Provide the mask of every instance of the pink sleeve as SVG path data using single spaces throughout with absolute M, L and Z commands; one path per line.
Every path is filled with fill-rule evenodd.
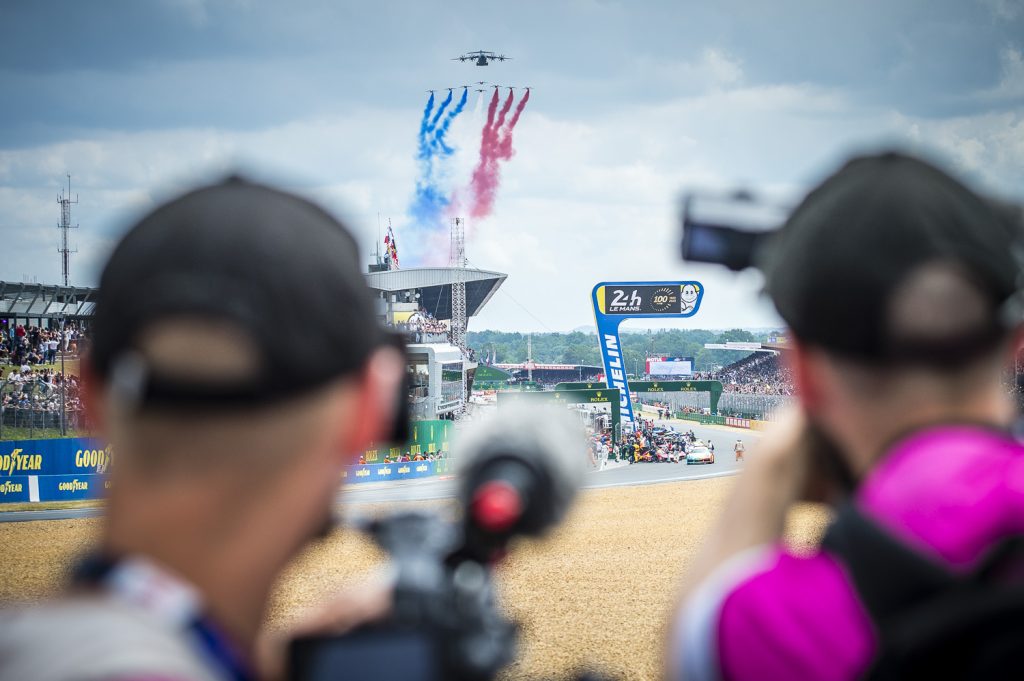
M 843 681 L 859 678 L 866 670 L 872 659 L 876 644 L 872 625 L 844 571 L 830 556 L 820 552 L 805 559 L 781 552 L 774 566 L 748 578 L 726 596 L 721 606 L 717 630 L 721 678 L 727 681 L 775 679 L 814 679 L 822 681 Z

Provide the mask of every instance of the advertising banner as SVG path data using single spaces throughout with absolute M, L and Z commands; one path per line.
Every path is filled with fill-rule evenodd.
M 428 477 L 448 472 L 449 468 L 449 463 L 447 459 L 431 461 L 413 461 L 384 464 L 371 464 L 352 466 L 347 467 L 342 473 L 342 480 L 344 484 L 352 484 L 413 479 Z
M 0 481 L 9 476 L 30 475 L 78 475 L 103 473 L 110 464 L 110 450 L 96 440 L 89 438 L 56 438 L 54 439 L 0 441 Z
M 38 476 L 38 501 L 63 501 L 97 499 L 103 497 L 106 481 L 104 475 L 48 475 Z
M 110 483 L 105 474 L 111 462 L 110 449 L 102 447 L 97 441 L 85 438 L 59 438 L 44 440 L 0 441 L 0 503 L 66 501 L 100 499 Z M 446 459 L 414 461 L 383 464 L 371 463 L 346 467 L 341 478 L 345 484 L 413 479 L 447 473 L 450 462 Z M 417 422 L 414 443 L 407 447 L 415 450 L 411 456 L 421 453 L 425 456 L 447 449 L 451 421 Z
M 690 376 L 693 372 L 693 357 L 648 357 L 646 361 L 646 373 L 651 376 Z
M 387 457 L 395 459 L 402 455 L 417 456 L 451 451 L 450 436 L 453 431 L 453 421 L 447 420 L 414 420 L 410 425 L 410 440 L 403 447 L 392 447 L 387 449 L 379 448 L 370 449 L 365 453 L 364 458 L 367 464 L 380 463 Z
M 5 477 L 0 477 L 0 503 L 26 502 L 30 501 L 30 489 L 29 476 L 7 476 Z
M 592 299 L 607 387 L 620 390 L 620 407 L 624 427 L 632 430 L 635 422 L 627 375 L 627 368 L 624 363 L 619 335 L 619 327 L 623 320 L 634 318 L 690 318 L 698 312 L 704 293 L 704 286 L 696 281 L 654 282 L 600 282 L 592 289 Z

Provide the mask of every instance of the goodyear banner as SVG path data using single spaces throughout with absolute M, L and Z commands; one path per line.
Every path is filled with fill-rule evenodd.
M 30 481 L 29 476 L 8 476 L 6 477 L 0 477 L 0 503 L 25 502 L 30 501 Z
M 347 467 L 342 473 L 342 481 L 346 484 L 352 484 L 404 480 L 428 477 L 449 472 L 449 463 L 446 459 L 431 461 L 416 461 L 382 464 L 370 464 Z
M 96 474 L 105 472 L 110 462 L 110 450 L 102 446 L 98 441 L 88 438 L 0 441 L 0 481 L 11 476 L 38 475 L 73 475 Z
M 111 461 L 111 449 L 102 447 L 96 440 L 85 438 L 68 438 L 63 439 L 0 441 L 0 503 L 86 500 L 101 498 L 109 483 L 105 475 Z M 342 472 L 342 481 L 347 484 L 412 479 L 447 473 L 449 465 L 447 458 L 433 461 L 417 461 L 349 466 Z M 417 433 L 414 455 L 421 453 L 425 455 L 447 449 L 450 421 L 426 422 L 426 428 Z

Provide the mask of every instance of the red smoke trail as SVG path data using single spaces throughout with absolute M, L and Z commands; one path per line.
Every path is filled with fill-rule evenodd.
M 501 109 L 497 120 L 494 126 L 494 131 L 497 132 L 501 128 L 505 121 L 505 119 L 512 106 L 514 99 L 514 92 L 510 89 L 507 97 Z
M 525 95 L 518 104 L 511 120 L 501 137 L 497 158 L 504 160 L 510 160 L 514 152 L 512 145 L 512 134 L 527 103 L 530 97 L 530 92 L 528 89 Z
M 521 100 L 507 127 L 503 128 L 508 113 L 512 107 L 514 96 L 511 89 L 495 121 L 494 113 L 498 102 L 498 93 L 496 89 L 488 109 L 488 118 L 483 130 L 481 140 L 480 158 L 472 176 L 471 185 L 473 200 L 470 210 L 470 216 L 476 219 L 488 216 L 492 210 L 500 178 L 499 160 L 508 160 L 513 155 L 512 142 L 512 132 L 529 98 L 529 91 Z

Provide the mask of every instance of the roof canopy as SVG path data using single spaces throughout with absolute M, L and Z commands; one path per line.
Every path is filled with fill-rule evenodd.
M 0 317 L 16 317 L 56 319 L 62 317 L 72 318 L 92 316 L 98 289 L 94 288 L 37 284 L 39 283 L 7 282 L 0 281 Z
M 414 290 L 420 293 L 419 305 L 437 319 L 446 320 L 451 318 L 452 284 L 462 281 L 466 283 L 467 316 L 476 316 L 508 276 L 502 273 L 468 268 L 431 267 L 403 269 L 369 273 L 365 275 L 368 286 L 376 292 L 385 294 Z

